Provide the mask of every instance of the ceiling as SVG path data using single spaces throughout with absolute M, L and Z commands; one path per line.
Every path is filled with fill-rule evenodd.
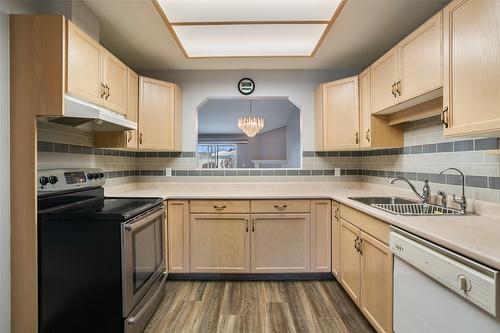
M 208 99 L 198 111 L 198 130 L 199 134 L 240 134 L 243 132 L 237 127 L 238 117 L 249 116 L 250 100 L 245 98 L 237 98 L 233 99 Z M 298 108 L 286 98 L 264 98 L 262 99 L 252 99 L 252 105 L 253 115 L 264 118 L 265 126 L 262 132 L 266 132 L 287 125 L 291 112 L 301 112 Z
M 440 9 L 449 0 L 348 0 L 345 6 L 314 57 L 234 58 L 222 58 L 192 59 L 186 58 L 160 16 L 151 0 L 83 0 L 98 17 L 101 23 L 101 43 L 130 66 L 136 69 L 189 70 L 262 69 L 361 69 L 367 66 Z

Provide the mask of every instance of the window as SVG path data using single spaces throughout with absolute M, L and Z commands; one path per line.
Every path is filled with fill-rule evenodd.
M 220 145 L 216 144 L 212 145 L 206 144 L 198 144 L 198 168 L 207 169 L 229 169 L 237 167 L 237 145 Z

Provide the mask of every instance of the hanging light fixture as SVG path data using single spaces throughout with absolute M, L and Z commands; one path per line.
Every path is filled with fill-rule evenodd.
M 250 115 L 245 117 L 240 117 L 238 120 L 238 127 L 249 137 L 253 137 L 259 133 L 264 127 L 264 119 L 260 117 L 253 117 L 252 114 L 252 99 L 250 99 Z

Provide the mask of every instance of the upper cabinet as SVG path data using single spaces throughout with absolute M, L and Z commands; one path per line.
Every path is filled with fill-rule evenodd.
M 322 84 L 317 89 L 315 93 L 315 121 L 316 127 L 315 132 L 316 150 L 347 149 L 359 148 L 359 112 L 358 89 L 358 77 L 355 76 L 344 79 Z
M 104 55 L 104 51 L 101 45 L 92 38 L 79 29 L 75 24 L 68 22 L 67 60 L 67 92 L 72 95 L 76 96 L 96 104 L 102 104 L 105 93 L 105 88 L 103 84 L 102 65 Z
M 127 111 L 128 79 L 127 66 L 105 49 L 97 42 L 78 28 L 70 21 L 68 21 L 67 67 L 67 93 L 92 103 L 100 105 L 119 113 L 126 115 Z
M 442 94 L 441 88 L 443 83 L 442 13 L 441 11 L 408 36 L 392 49 L 371 65 L 371 83 L 372 87 L 371 98 L 372 113 L 392 113 L 437 97 Z
M 179 86 L 175 84 L 140 76 L 139 82 L 139 118 L 138 122 L 139 132 L 139 149 L 171 150 L 169 151 L 181 150 L 182 104 L 182 94 Z
M 473 0 L 457 0 L 452 2 L 443 10 L 444 32 L 444 63 L 443 122 L 445 126 L 444 132 L 445 136 L 469 135 L 500 134 L 500 58 L 499 54 L 500 46 L 500 1 L 492 0 L 477 1 Z

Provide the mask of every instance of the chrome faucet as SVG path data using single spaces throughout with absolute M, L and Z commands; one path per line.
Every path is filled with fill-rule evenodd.
M 443 191 L 438 191 L 437 193 L 441 198 L 441 205 L 443 208 L 447 208 L 447 193 Z
M 402 181 L 408 184 L 417 197 L 423 202 L 427 204 L 431 203 L 431 191 L 428 179 L 424 181 L 423 193 L 422 194 L 418 193 L 418 192 L 415 187 L 407 178 L 403 177 L 395 177 L 397 178 L 392 178 L 389 182 L 389 184 L 394 184 L 396 180 L 397 181 Z
M 462 182 L 462 196 L 459 198 L 457 198 L 456 194 L 453 194 L 453 202 L 457 203 L 460 207 L 460 210 L 462 214 L 466 214 L 467 210 L 467 201 L 465 195 L 465 176 L 459 169 L 451 167 L 453 168 L 448 168 L 441 171 L 440 174 L 443 174 L 448 171 L 455 171 L 460 174 Z

